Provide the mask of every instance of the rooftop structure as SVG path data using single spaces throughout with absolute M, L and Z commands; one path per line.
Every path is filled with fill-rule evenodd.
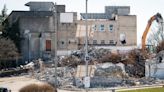
M 55 6 L 53 2 L 29 2 L 24 5 L 27 6 L 30 8 L 30 11 L 54 11 L 55 7 Z M 58 12 L 65 12 L 65 5 L 57 5 Z
M 105 13 L 88 13 L 88 17 L 87 15 L 88 19 L 113 19 L 114 18 L 114 14 L 115 15 L 125 16 L 130 14 L 130 6 L 105 6 Z M 81 13 L 81 16 L 84 20 L 86 15 L 85 13 Z

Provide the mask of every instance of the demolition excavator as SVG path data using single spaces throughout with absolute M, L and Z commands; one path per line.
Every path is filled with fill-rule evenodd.
M 144 32 L 142 36 L 142 50 L 146 50 L 146 45 L 147 47 L 146 42 L 146 38 L 151 26 L 153 21 L 157 21 L 157 23 L 162 23 L 163 21 L 163 19 L 160 13 L 158 13 L 156 14 L 149 19 L 148 23 Z

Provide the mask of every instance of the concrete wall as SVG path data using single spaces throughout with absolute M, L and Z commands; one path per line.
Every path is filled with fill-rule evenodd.
M 55 40 L 54 34 L 53 17 L 21 17 L 19 21 L 20 30 L 21 34 L 24 39 L 24 40 L 21 41 L 21 48 L 23 56 L 25 60 L 28 60 L 28 58 L 33 59 L 38 59 L 40 56 L 40 58 L 45 56 L 45 54 L 50 54 L 47 56 L 51 57 L 54 52 L 54 38 Z M 51 40 L 51 50 L 50 52 L 46 52 L 45 50 L 45 46 L 46 40 Z M 27 29 L 29 32 L 30 33 L 26 33 Z
M 77 25 L 76 20 L 77 22 L 77 13 L 73 13 L 73 23 L 59 23 L 58 28 L 58 35 L 57 33 L 58 37 L 58 50 L 77 50 L 77 38 L 75 37 L 76 33 Z
M 53 32 L 55 31 L 51 29 L 54 29 L 51 27 L 53 27 L 51 23 L 53 23 L 53 18 L 49 16 L 48 17 L 44 16 L 46 17 L 21 17 L 20 19 L 20 23 L 19 21 L 20 25 L 20 29 L 22 34 L 23 34 L 25 30 L 30 30 L 30 32 Z
M 55 26 L 54 22 L 55 20 L 54 16 L 36 17 L 25 17 L 21 16 L 19 20 L 20 31 L 22 36 L 23 37 L 26 39 L 22 40 L 22 53 L 25 60 L 28 60 L 28 58 L 33 59 L 37 59 L 40 57 L 46 58 L 44 57 L 51 58 L 54 54 L 55 49 L 54 47 L 55 43 L 54 39 L 55 41 Z M 58 33 L 57 31 L 58 49 L 59 50 L 69 50 L 67 51 L 73 50 L 77 50 L 77 40 L 75 37 L 77 26 L 76 20 L 77 18 L 77 13 L 73 13 L 74 17 L 73 18 L 73 23 L 60 23 L 60 14 L 56 15 L 58 16 L 57 24 L 58 23 L 57 27 Z M 45 41 L 47 40 L 51 40 L 51 52 L 45 51 Z M 29 30 L 30 38 L 29 35 L 24 31 L 26 31 Z
M 116 46 L 122 46 L 121 42 L 120 41 L 120 34 L 125 34 L 126 38 L 126 42 L 125 46 L 136 46 L 137 44 L 137 29 L 136 16 L 128 15 L 130 16 L 116 16 L 116 20 L 89 20 L 88 23 L 88 29 L 89 33 L 88 34 L 92 33 L 93 35 L 93 37 L 90 37 L 89 35 L 89 44 L 93 45 L 94 47 L 93 40 L 97 40 L 97 44 L 100 45 L 101 45 L 101 40 L 104 40 L 105 42 L 104 46 L 105 45 L 110 45 L 109 42 L 110 40 L 114 40 L 112 41 L 117 42 Z M 76 34 L 77 38 L 79 38 L 79 44 L 84 44 L 85 32 L 86 28 L 85 30 L 85 21 L 83 20 L 79 20 L 78 23 L 77 33 Z M 104 25 L 104 31 L 99 31 L 100 29 L 100 25 L 104 24 L 102 25 Z M 110 31 L 110 27 L 108 26 L 113 25 L 113 29 L 114 30 Z M 94 25 L 96 25 L 96 30 L 93 30 L 92 27 Z
M 117 23 L 118 29 L 118 33 L 117 34 L 119 39 L 119 35 L 122 33 L 124 33 L 126 36 L 126 43 L 127 41 L 126 45 L 131 45 L 129 46 L 133 45 L 137 45 L 137 19 L 135 15 L 132 15 L 128 16 L 118 16 Z M 119 43 L 117 44 L 121 45 L 121 43 Z

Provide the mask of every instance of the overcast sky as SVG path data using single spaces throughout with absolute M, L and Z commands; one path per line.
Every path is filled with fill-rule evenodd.
M 158 12 L 162 14 L 164 17 L 164 0 L 88 0 L 88 12 L 92 12 L 103 13 L 104 11 L 104 6 L 111 6 L 115 5 L 126 6 L 130 6 L 131 8 L 131 15 L 137 15 L 137 35 L 138 45 L 140 44 L 143 31 L 144 31 L 147 24 L 148 19 L 152 16 Z M 49 1 L 56 2 L 58 4 L 65 4 L 66 6 L 66 11 L 69 12 L 79 12 L 77 13 L 85 12 L 85 1 L 87 0 L 32 0 L 33 1 Z M 0 0 L 0 9 L 2 9 L 3 5 L 6 4 L 8 10 L 8 14 L 13 10 L 28 10 L 28 7 L 24 6 L 24 4 L 30 1 L 32 1 L 30 0 Z

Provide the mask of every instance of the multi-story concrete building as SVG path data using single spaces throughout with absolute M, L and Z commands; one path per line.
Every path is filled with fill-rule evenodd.
M 22 38 L 20 43 L 21 51 L 21 55 L 24 61 L 25 60 L 29 60 L 41 58 L 47 59 L 53 57 L 55 50 L 55 40 L 57 37 L 58 42 L 57 41 L 58 45 L 57 44 L 59 50 L 66 49 L 72 50 L 73 49 L 77 49 L 77 46 L 75 38 L 76 30 L 76 26 L 77 24 L 73 21 L 76 21 L 77 17 L 77 13 L 73 12 L 65 12 L 65 5 L 57 5 L 55 6 L 53 2 L 30 2 L 24 5 L 28 6 L 30 9 L 30 11 L 12 11 L 12 12 L 5 21 L 7 23 L 11 26 L 15 23 L 17 22 L 21 38 Z M 69 21 L 62 19 L 68 16 L 70 16 L 71 20 Z M 57 36 L 56 38 L 55 35 L 55 30 L 57 30 Z
M 55 6 L 53 2 L 30 2 L 26 4 L 24 4 L 30 8 L 30 10 L 28 11 L 12 11 L 12 12 L 5 21 L 10 26 L 15 25 L 13 24 L 18 23 L 19 33 L 20 31 L 20 37 L 22 38 L 20 42 L 21 55 L 24 61 L 25 60 L 29 60 L 41 58 L 48 59 L 48 58 L 52 58 L 55 53 L 55 39 L 57 38 L 57 43 L 58 55 L 64 55 L 69 54 L 73 50 L 77 50 L 82 46 L 84 46 L 85 30 L 85 18 L 86 14 L 85 13 L 81 13 L 81 20 L 77 20 L 77 13 L 75 12 L 65 12 L 65 5 L 57 5 Z M 88 13 L 88 22 L 89 40 L 88 38 L 89 45 L 94 46 L 135 46 L 137 43 L 136 20 L 136 16 L 134 15 L 129 15 L 130 11 L 130 7 L 124 6 L 106 6 L 105 9 L 105 13 Z M 56 38 L 55 36 L 55 32 L 57 29 L 57 36 Z
M 130 11 L 130 7 L 128 6 L 106 6 L 105 9 L 105 13 L 89 13 L 87 14 L 88 22 L 88 31 L 89 37 L 88 41 L 89 45 L 96 46 L 132 46 L 136 46 L 137 44 L 137 26 L 136 15 L 129 15 Z M 86 15 L 85 13 L 81 13 L 81 20 L 78 21 L 78 24 L 76 36 L 79 40 L 79 46 L 83 45 L 85 41 L 85 22 Z

